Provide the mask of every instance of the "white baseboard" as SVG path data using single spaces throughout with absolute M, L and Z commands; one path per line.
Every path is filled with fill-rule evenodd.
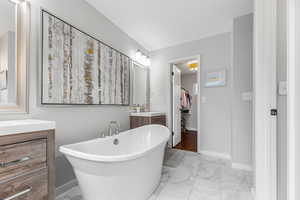
M 187 127 L 186 128 L 187 130 L 192 131 L 197 131 L 197 128 Z
M 232 168 L 235 169 L 247 171 L 252 171 L 252 169 L 253 171 L 252 166 L 246 164 L 238 163 L 232 163 Z
M 231 160 L 231 156 L 228 154 L 216 152 L 208 151 L 204 151 L 200 150 L 199 153 L 204 155 L 214 157 L 223 159 L 227 160 Z
M 251 193 L 254 200 L 256 196 L 256 192 L 254 186 L 252 189 L 251 187 Z
M 56 197 L 57 197 L 66 192 L 72 188 L 78 185 L 77 181 L 78 180 L 74 179 L 70 181 L 61 186 L 56 188 Z

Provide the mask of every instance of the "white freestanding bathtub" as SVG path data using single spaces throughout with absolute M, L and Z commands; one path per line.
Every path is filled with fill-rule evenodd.
M 76 175 L 84 200 L 147 200 L 151 195 L 158 185 L 161 177 L 162 166 L 165 147 L 170 135 L 170 131 L 166 127 L 158 125 L 149 125 L 123 132 L 116 136 L 96 139 L 84 142 L 69 145 L 61 146 L 60 151 L 66 155 L 72 166 Z M 114 144 L 114 139 L 118 139 L 118 145 Z

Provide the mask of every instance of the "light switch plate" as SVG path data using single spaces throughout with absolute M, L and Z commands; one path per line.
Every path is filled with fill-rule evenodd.
M 252 92 L 251 91 L 249 92 L 243 92 L 241 96 L 242 96 L 242 100 L 245 101 L 252 101 Z

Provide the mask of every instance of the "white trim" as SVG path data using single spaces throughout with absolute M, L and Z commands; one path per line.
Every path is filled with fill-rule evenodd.
M 168 126 L 170 130 L 173 130 L 173 113 L 172 109 L 173 105 L 173 90 L 172 92 L 173 87 L 172 76 L 171 77 L 172 68 L 172 64 L 177 63 L 184 60 L 188 60 L 192 59 L 197 60 L 199 61 L 200 65 L 197 75 L 198 91 L 197 100 L 198 104 L 197 109 L 197 116 L 200 117 L 201 97 L 200 99 L 201 89 L 201 82 L 200 78 L 201 70 L 201 56 L 199 53 L 198 55 L 190 56 L 179 58 L 173 59 L 168 61 L 170 72 L 168 76 L 169 80 L 170 87 L 169 88 L 170 93 L 169 100 L 170 104 L 169 109 L 169 114 L 167 118 L 168 122 Z M 199 144 L 200 146 L 200 123 L 201 125 L 200 120 L 196 120 L 198 121 L 197 128 L 197 142 L 198 146 L 197 148 L 199 154 L 200 149 Z M 172 143 L 173 137 L 171 137 L 168 144 L 169 144 L 169 147 L 172 147 Z
M 234 169 L 248 171 L 253 171 L 253 169 L 251 165 L 249 165 L 241 163 L 232 163 L 232 168 Z
M 216 152 L 203 150 L 198 150 L 199 153 L 203 155 L 208 156 L 219 158 L 226 160 L 230 160 L 231 162 L 231 155 L 229 154 Z
M 256 195 L 256 200 L 277 200 L 277 170 L 276 127 L 276 116 L 270 116 L 270 110 L 277 108 L 276 81 L 277 77 L 276 70 L 276 61 L 277 23 L 277 3 L 273 0 L 255 0 L 254 11 L 254 82 L 254 109 L 255 153 L 255 173 Z
M 72 180 L 59 187 L 56 188 L 56 197 L 59 197 L 60 196 L 72 188 L 78 185 L 78 183 L 76 179 L 72 179 Z
M 255 187 L 252 187 L 251 190 L 251 192 L 253 200 L 255 200 L 256 194 L 256 192 Z
M 200 55 L 198 54 L 199 55 L 190 56 L 179 58 L 173 59 L 168 61 L 169 64 L 174 64 L 180 62 L 184 60 L 193 60 L 191 59 L 199 60 L 200 59 Z
M 197 131 L 197 128 L 187 127 L 185 128 L 189 131 Z
M 288 56 L 287 63 L 288 67 L 287 68 L 287 85 L 288 89 L 287 98 L 287 127 L 288 131 L 287 138 L 287 200 L 296 200 L 296 134 L 297 134 L 295 118 L 298 113 L 297 110 L 296 97 L 297 89 L 296 70 L 297 66 L 296 65 L 296 20 L 296 12 L 299 8 L 296 5 L 296 0 L 288 0 L 287 3 L 287 58 Z
M 201 137 L 200 139 L 201 133 L 201 109 L 202 111 L 201 102 L 201 93 L 202 95 L 201 88 L 201 71 L 202 67 L 201 62 L 201 55 L 199 55 L 198 58 L 199 63 L 200 63 L 198 68 L 197 77 L 198 91 L 198 95 L 196 95 L 197 107 L 197 151 L 200 152 L 201 142 Z M 231 160 L 231 157 L 230 158 Z

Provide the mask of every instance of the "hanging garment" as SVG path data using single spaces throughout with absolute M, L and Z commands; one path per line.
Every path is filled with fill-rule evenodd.
M 182 89 L 181 94 L 181 106 L 182 110 L 189 110 L 191 109 L 192 99 L 192 98 L 188 91 L 184 89 Z
M 186 95 L 186 92 L 183 88 L 181 91 L 181 106 L 182 108 L 186 108 L 188 105 L 188 103 Z

